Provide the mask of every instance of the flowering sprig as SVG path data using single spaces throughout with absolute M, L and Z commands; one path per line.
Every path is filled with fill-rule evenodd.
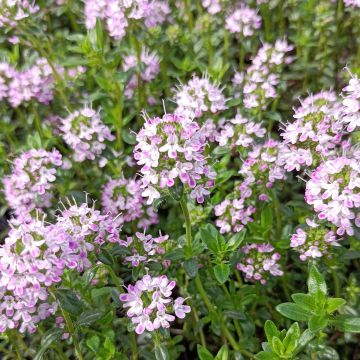
M 306 184 L 305 199 L 308 204 L 312 205 L 320 220 L 327 220 L 338 228 L 336 232 L 341 236 L 345 234 L 354 235 L 354 227 L 360 227 L 360 164 L 360 151 L 353 151 L 352 153 L 329 160 L 322 163 L 314 170 Z
M 33 14 L 37 13 L 41 8 L 34 2 L 26 0 L 0 0 L 0 7 L 1 10 L 0 15 L 0 27 L 9 27 L 16 28 L 17 22 L 28 17 Z
M 355 75 L 353 75 L 348 84 L 343 90 L 343 99 L 342 103 L 343 107 L 342 112 L 342 120 L 347 126 L 347 131 L 351 132 L 360 127 L 360 79 Z M 358 7 L 360 7 L 360 3 L 358 3 Z
M 114 218 L 109 215 L 104 215 L 94 208 L 94 204 L 91 208 L 88 206 L 87 202 L 77 206 L 75 200 L 73 204 L 69 201 L 69 206 L 60 211 L 56 219 L 56 225 L 69 239 L 68 249 L 64 249 L 65 260 L 69 268 L 75 268 L 80 272 L 89 267 L 94 259 L 94 251 L 99 251 L 99 246 L 107 242 L 114 243 L 119 242 L 119 233 L 121 228 Z
M 146 229 L 150 226 L 158 223 L 158 216 L 151 206 L 147 206 L 144 199 L 141 194 L 143 190 L 141 188 L 141 180 L 129 179 L 122 177 L 118 179 L 111 179 L 103 186 L 101 199 L 105 212 L 109 213 L 117 217 L 117 223 L 122 223 L 120 224 L 136 221 L 138 227 Z
M 306 219 L 308 227 L 304 230 L 300 228 L 297 229 L 295 234 L 291 235 L 290 247 L 296 250 L 300 253 L 299 257 L 302 262 L 310 258 L 316 259 L 325 256 L 329 256 L 329 251 L 332 246 L 340 246 L 339 241 L 342 239 L 337 238 L 335 232 L 328 229 L 320 225 L 309 219 Z
M 286 54 L 294 48 L 285 40 L 277 40 L 274 45 L 265 42 L 256 55 L 252 60 L 252 65 L 243 73 L 235 73 L 233 81 L 234 84 L 242 87 L 241 91 L 243 94 L 243 102 L 245 107 L 251 109 L 266 109 L 269 102 L 277 97 L 277 92 L 276 87 L 280 81 L 281 67 L 292 62 L 292 58 Z
M 282 256 L 279 253 L 274 251 L 274 247 L 270 244 L 263 243 L 261 244 L 254 244 L 246 245 L 241 248 L 241 252 L 245 255 L 242 261 L 237 264 L 237 269 L 241 271 L 245 274 L 246 279 L 254 281 L 259 281 L 262 285 L 266 284 L 268 279 L 270 275 L 275 276 L 282 276 L 283 272 L 278 262 Z
M 243 37 L 248 37 L 254 35 L 255 31 L 261 27 L 261 18 L 258 14 L 257 11 L 247 6 L 242 4 L 241 6 L 233 11 L 227 16 L 226 21 L 225 27 L 228 31 L 232 33 L 239 34 Z
M 173 187 L 178 178 L 184 186 L 186 191 L 190 191 L 190 196 L 197 199 L 200 204 L 204 201 L 204 197 L 210 193 L 208 189 L 213 186 L 214 180 L 216 175 L 206 159 L 204 152 L 206 144 L 205 140 L 198 132 L 200 128 L 196 122 L 184 116 L 173 114 L 166 114 L 161 118 L 146 118 L 144 126 L 139 132 L 136 137 L 137 143 L 134 150 L 134 157 L 137 161 L 138 165 L 142 165 L 141 171 L 142 179 L 143 196 L 148 198 L 147 204 L 151 204 L 155 199 L 160 198 L 160 191 L 164 189 L 168 189 Z
M 21 333 L 26 332 L 32 333 L 36 331 L 37 323 L 52 315 L 56 310 L 57 304 L 49 299 L 48 287 L 60 282 L 65 265 L 61 258 L 62 252 L 60 246 L 62 240 L 57 237 L 57 227 L 45 225 L 44 220 L 33 219 L 30 223 L 14 220 L 8 224 L 11 226 L 8 236 L 0 249 L 0 267 L 1 271 L 0 282 L 0 333 L 9 329 L 18 328 Z
M 119 295 L 120 300 L 124 302 L 123 307 L 128 308 L 127 315 L 135 326 L 135 332 L 140 335 L 146 330 L 150 332 L 160 328 L 169 328 L 171 323 L 177 318 L 183 319 L 191 310 L 190 306 L 184 304 L 185 298 L 179 297 L 174 300 L 172 297 L 172 291 L 176 285 L 176 281 L 170 281 L 165 274 L 156 278 L 146 274 L 142 279 L 137 281 L 134 285 L 129 285 L 127 289 L 127 293 Z
M 266 129 L 262 127 L 260 123 L 252 121 L 243 116 L 238 112 L 233 119 L 220 121 L 219 126 L 219 131 L 215 138 L 216 142 L 218 142 L 220 146 L 227 146 L 231 149 L 237 149 L 239 153 L 242 148 L 251 148 L 251 146 L 255 144 L 257 139 L 263 138 L 266 132 Z
M 334 92 L 323 91 L 314 95 L 311 95 L 303 100 L 300 107 L 295 109 L 294 122 L 287 124 L 281 135 L 288 147 L 283 153 L 284 159 L 284 166 L 287 171 L 299 170 L 304 167 L 310 168 L 316 166 L 322 159 L 331 157 L 335 152 L 336 148 L 340 145 L 344 134 L 342 125 L 339 121 L 339 115 L 341 111 L 341 105 Z
M 226 100 L 220 88 L 215 84 L 211 83 L 207 75 L 200 78 L 194 75 L 193 78 L 186 84 L 180 86 L 176 92 L 174 102 L 175 100 L 177 106 L 176 113 L 186 117 L 202 117 L 203 114 L 210 113 L 214 114 L 227 109 Z
M 169 239 L 169 235 L 159 235 L 158 237 L 154 237 L 150 234 L 136 232 L 134 236 L 127 236 L 125 240 L 120 240 L 118 245 L 125 247 L 131 251 L 131 255 L 124 258 L 125 263 L 130 263 L 134 267 L 138 267 L 142 263 L 147 263 L 151 261 L 156 261 L 161 260 L 161 256 L 165 254 L 165 249 L 161 245 Z M 170 265 L 169 261 L 165 261 L 164 263 L 166 266 Z
M 99 112 L 96 111 L 88 107 L 84 107 L 83 109 L 77 110 L 70 114 L 65 118 L 61 119 L 60 131 L 62 131 L 64 140 L 74 152 L 73 157 L 76 162 L 82 162 L 86 160 L 93 160 L 101 155 L 101 154 L 106 147 L 105 141 L 111 141 L 115 140 L 115 136 L 112 135 L 110 130 L 101 120 Z
M 129 22 L 138 20 L 143 21 L 147 28 L 151 28 L 166 21 L 167 18 L 170 11 L 167 1 L 157 0 L 133 0 L 125 1 L 107 0 L 100 2 L 96 0 L 86 0 L 84 12 L 85 16 L 85 22 L 87 29 L 93 29 L 96 25 L 97 18 L 105 21 L 109 35 L 116 40 L 121 40 L 126 34 L 126 30 L 129 26 Z
M 37 208 L 43 208 L 51 206 L 53 182 L 56 180 L 56 167 L 62 166 L 62 157 L 59 151 L 54 149 L 50 152 L 43 149 L 32 149 L 18 156 L 14 161 L 11 175 L 4 177 L 3 181 L 5 198 L 10 206 L 18 217 L 26 217 L 32 211 Z

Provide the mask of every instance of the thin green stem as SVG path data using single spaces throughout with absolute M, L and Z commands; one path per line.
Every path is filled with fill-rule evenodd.
M 115 273 L 111 266 L 105 265 L 106 268 L 109 273 L 111 278 L 115 285 L 118 289 L 120 293 L 124 293 L 124 290 L 121 283 L 119 278 Z
M 8 332 L 8 338 L 10 341 L 14 349 L 16 356 L 18 360 L 25 360 L 25 359 L 22 355 L 23 352 L 21 350 L 19 344 L 17 340 L 18 340 L 17 338 L 15 339 L 14 337 L 18 337 L 16 330 L 12 330 L 14 331 Z
M 184 0 L 184 2 L 187 18 L 189 30 L 192 31 L 194 27 L 194 21 L 192 12 L 191 7 L 191 0 Z
M 68 313 L 60 306 L 61 311 L 63 315 L 66 325 L 74 344 L 76 356 L 78 359 L 79 360 L 83 360 L 83 358 L 80 347 L 79 343 L 75 335 L 75 329 L 71 319 Z
M 131 344 L 131 348 L 132 352 L 131 356 L 131 360 L 137 360 L 138 358 L 138 349 L 136 336 L 134 332 L 131 332 L 130 336 Z
M 180 203 L 185 220 L 186 232 L 186 240 L 188 248 L 190 249 L 192 248 L 191 231 L 191 224 L 189 212 L 187 207 L 187 203 L 186 196 L 183 196 L 181 200 L 180 199 Z

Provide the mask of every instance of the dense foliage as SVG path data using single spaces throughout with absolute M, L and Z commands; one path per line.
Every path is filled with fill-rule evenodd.
M 360 0 L 0 0 L 0 175 L 1 179 L 0 314 L 0 351 L 2 359 L 152 360 L 189 359 L 211 360 L 244 359 L 272 360 L 287 359 L 360 359 L 360 261 L 360 76 Z

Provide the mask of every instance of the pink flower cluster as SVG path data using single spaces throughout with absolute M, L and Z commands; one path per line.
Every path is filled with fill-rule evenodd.
M 241 231 L 248 222 L 252 222 L 253 220 L 251 217 L 254 212 L 256 211 L 255 207 L 251 206 L 246 207 L 244 194 L 243 192 L 239 199 L 234 199 L 232 200 L 226 199 L 219 204 L 215 206 L 215 214 L 218 218 L 215 222 L 216 226 L 220 227 L 220 233 L 222 234 L 230 232 L 237 232 Z
M 336 233 L 341 236 L 345 234 L 354 235 L 354 227 L 360 227 L 360 151 L 354 151 L 344 156 L 340 156 L 322 163 L 314 170 L 306 184 L 305 200 L 308 204 L 312 205 L 320 220 L 327 220 L 338 228 Z
M 91 265 L 90 257 L 92 256 L 96 246 L 104 244 L 105 242 L 116 243 L 120 242 L 119 235 L 119 224 L 109 215 L 103 215 L 93 207 L 89 207 L 87 203 L 83 203 L 79 207 L 76 203 L 72 204 L 69 201 L 69 206 L 64 208 L 57 217 L 57 221 L 56 225 L 69 237 L 68 249 L 66 263 L 69 268 L 75 268 L 80 272 L 87 268 Z
M 60 131 L 62 131 L 64 140 L 67 144 L 74 152 L 73 157 L 75 161 L 80 162 L 87 160 L 93 160 L 100 155 L 106 147 L 105 140 L 112 141 L 115 139 L 110 130 L 101 120 L 99 112 L 87 107 L 84 108 L 71 113 L 65 118 L 61 119 Z
M 56 310 L 56 302 L 50 300 L 48 288 L 61 282 L 61 278 L 65 269 L 76 269 L 80 272 L 89 267 L 90 263 L 89 257 L 95 249 L 95 245 L 100 244 L 105 241 L 119 242 L 119 230 L 112 222 L 111 218 L 102 215 L 97 211 L 84 204 L 80 206 L 70 204 L 69 208 L 64 210 L 57 217 L 55 224 L 48 224 L 37 218 L 22 220 L 13 219 L 10 223 L 11 229 L 4 243 L 0 248 L 0 333 L 7 329 L 18 328 L 20 332 L 36 332 L 36 324 L 42 320 L 54 314 Z
M 284 139 L 284 143 L 289 146 L 288 150 L 283 153 L 284 157 L 285 169 L 288 171 L 299 170 L 305 166 L 309 167 L 317 164 L 323 159 L 333 155 L 335 150 L 340 144 L 343 136 L 342 125 L 338 120 L 341 109 L 341 105 L 337 100 L 336 93 L 325 91 L 308 97 L 302 101 L 301 107 L 297 108 L 294 115 L 295 121 L 286 125 L 285 129 L 281 135 Z
M 206 141 L 199 131 L 200 127 L 195 121 L 180 115 L 172 114 L 166 114 L 161 118 L 146 118 L 144 126 L 139 132 L 136 137 L 137 143 L 134 150 L 134 157 L 139 165 L 141 165 L 142 183 L 141 187 L 145 189 L 141 195 L 148 198 L 147 204 L 151 204 L 154 199 L 160 198 L 160 190 L 173 187 L 178 178 L 182 184 L 186 185 L 186 190 L 191 190 L 190 197 L 196 199 L 200 203 L 204 202 L 204 197 L 210 193 L 208 189 L 213 186 L 214 181 L 216 174 L 208 163 L 204 152 L 206 145 Z
M 155 52 L 150 52 L 146 49 L 143 49 L 140 55 L 140 59 L 141 63 L 138 64 L 137 56 L 134 54 L 129 55 L 124 57 L 123 70 L 126 72 L 130 70 L 136 70 L 140 65 L 141 73 L 141 80 L 146 83 L 152 81 L 160 71 L 160 60 Z M 129 100 L 134 95 L 134 91 L 138 88 L 138 78 L 136 73 L 131 76 L 131 78 L 126 86 L 124 94 Z
M 121 223 L 127 223 L 137 221 L 137 227 L 147 229 L 152 225 L 158 223 L 158 217 L 151 206 L 147 206 L 141 194 L 143 190 L 141 188 L 141 180 L 129 179 L 122 177 L 121 178 L 108 181 L 102 188 L 102 204 L 105 211 L 117 217 L 117 221 Z
M 111 0 L 104 0 L 100 1 L 96 0 L 85 0 L 85 7 L 84 11 L 85 17 L 85 22 L 87 29 L 92 29 L 95 27 L 97 19 L 105 20 L 108 32 L 109 32 L 110 36 L 117 40 L 121 40 L 126 34 L 126 30 L 129 25 L 129 21 L 134 21 L 142 19 L 146 27 L 149 28 L 153 27 L 165 22 L 170 12 L 170 7 L 166 1 L 158 0 L 129 0 L 125 1 Z
M 172 291 L 176 285 L 176 281 L 170 281 L 165 275 L 157 277 L 152 277 L 146 274 L 142 279 L 137 281 L 134 285 L 129 285 L 126 293 L 119 296 L 120 300 L 124 302 L 123 307 L 128 308 L 127 315 L 135 326 L 135 332 L 140 335 L 146 330 L 151 332 L 160 328 L 169 328 L 171 323 L 177 318 L 183 319 L 191 310 L 190 306 L 184 304 L 185 298 L 179 297 L 173 300 L 172 295 Z
M 342 103 L 343 107 L 342 112 L 342 122 L 346 123 L 348 132 L 351 132 L 355 130 L 360 128 L 360 79 L 354 75 L 350 80 L 348 85 L 343 89 L 343 99 Z M 358 5 L 360 8 L 360 3 Z
M 51 68 L 45 59 L 38 59 L 34 65 L 26 70 L 18 71 L 10 65 L 6 63 L 0 63 L 0 100 L 7 99 L 12 107 L 16 108 L 21 104 L 34 99 L 41 103 L 47 104 L 52 100 L 53 96 L 54 79 L 53 77 Z
M 301 253 L 299 257 L 301 261 L 305 261 L 306 259 L 311 258 L 316 259 L 328 255 L 331 246 L 339 246 L 339 240 L 334 232 L 323 227 L 317 224 L 313 220 L 307 219 L 308 228 L 304 231 L 303 229 L 298 228 L 295 233 L 291 237 L 290 247 L 295 249 Z
M 212 15 L 219 13 L 222 9 L 221 4 L 221 0 L 202 0 L 202 6 Z
M 61 250 L 58 244 L 62 242 L 57 237 L 57 231 L 53 227 L 45 226 L 43 221 L 35 220 L 29 223 L 18 223 L 14 221 L 10 223 L 11 229 L 0 250 L 0 333 L 9 329 L 18 328 L 21 333 L 36 331 L 36 324 L 42 320 L 52 315 L 56 310 L 56 304 L 49 299 L 47 287 L 60 282 L 64 267 L 64 263 L 61 259 Z
M 247 69 L 245 73 L 236 73 L 233 81 L 235 85 L 238 85 L 242 87 L 243 98 L 244 106 L 251 109 L 255 108 L 264 110 L 267 107 L 269 100 L 276 98 L 277 94 L 276 87 L 280 81 L 280 74 L 281 68 L 284 64 L 288 64 L 292 61 L 291 57 L 286 55 L 294 48 L 285 40 L 277 40 L 274 45 L 265 42 L 252 61 L 252 65 Z
M 42 208 L 51 206 L 52 195 L 50 191 L 53 187 L 53 183 L 56 179 L 56 167 L 62 166 L 62 157 L 59 151 L 55 149 L 50 152 L 43 149 L 32 149 L 29 151 L 25 152 L 15 159 L 14 162 L 11 175 L 4 177 L 3 181 L 5 198 L 10 206 L 15 212 L 16 216 L 21 217 L 25 217 L 36 208 Z
M 344 5 L 348 7 L 351 7 L 356 8 L 356 7 L 360 8 L 360 0 L 344 0 Z
M 248 187 L 255 187 L 259 191 L 266 192 L 267 189 L 272 188 L 275 181 L 286 179 L 286 171 L 284 170 L 284 166 L 281 155 L 283 150 L 283 145 L 277 141 L 269 138 L 264 144 L 258 144 L 254 145 L 239 171 L 239 173 L 244 177 L 243 186 Z
M 0 0 L 0 10 L 1 8 L 0 17 L 0 27 L 16 27 L 17 22 L 23 19 L 28 17 L 32 14 L 37 13 L 40 9 L 38 5 L 34 1 L 24 0 Z
M 242 4 L 240 8 L 236 9 L 229 14 L 226 19 L 226 23 L 225 27 L 229 32 L 239 34 L 243 37 L 248 37 L 253 35 L 255 31 L 261 27 L 261 18 L 258 14 L 257 11 L 247 6 Z
M 134 267 L 138 267 L 142 263 L 147 263 L 151 261 L 158 261 L 157 255 L 162 255 L 165 253 L 165 249 L 160 245 L 168 240 L 169 236 L 160 234 L 158 237 L 154 237 L 150 234 L 136 232 L 135 236 L 127 236 L 126 240 L 120 240 L 118 245 L 125 247 L 131 251 L 131 255 L 125 257 L 125 263 L 130 263 Z M 170 263 L 165 262 L 166 266 Z
M 263 243 L 261 244 L 254 244 L 246 245 L 240 249 L 244 255 L 244 259 L 241 262 L 237 264 L 237 269 L 245 274 L 246 279 L 254 281 L 259 281 L 262 285 L 266 284 L 268 279 L 270 275 L 275 276 L 282 276 L 283 272 L 278 262 L 281 257 L 279 253 L 274 251 L 274 247 L 270 244 Z
M 186 117 L 200 117 L 205 113 L 210 112 L 214 114 L 220 111 L 227 109 L 226 104 L 226 99 L 217 85 L 213 84 L 209 81 L 208 77 L 204 76 L 201 78 L 195 76 L 186 84 L 179 87 L 175 95 L 175 100 L 177 107 L 175 112 Z
M 266 132 L 266 129 L 262 127 L 260 123 L 252 121 L 244 117 L 238 112 L 234 119 L 222 121 L 219 125 L 219 132 L 215 138 L 215 139 L 219 144 L 219 146 L 227 146 L 231 148 L 231 149 L 248 148 L 254 145 L 256 138 L 263 138 Z

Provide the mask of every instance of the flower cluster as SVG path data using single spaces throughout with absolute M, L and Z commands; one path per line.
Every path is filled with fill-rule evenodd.
M 28 17 L 32 14 L 37 13 L 40 9 L 38 5 L 34 1 L 24 0 L 0 0 L 0 7 L 1 11 L 0 16 L 0 27 L 16 27 L 18 21 Z
M 87 160 L 93 160 L 100 155 L 106 147 L 105 140 L 112 141 L 115 139 L 110 130 L 101 120 L 99 112 L 87 107 L 80 110 L 77 110 L 70 114 L 65 118 L 61 119 L 60 131 L 62 131 L 64 140 L 74 152 L 73 157 L 75 161 L 80 162 Z
M 140 65 L 141 73 L 141 80 L 144 82 L 149 82 L 153 80 L 160 71 L 160 60 L 155 52 L 150 52 L 146 49 L 143 49 L 140 55 L 140 64 L 138 64 L 137 56 L 134 54 L 129 55 L 124 57 L 123 68 L 125 72 L 129 71 L 131 69 L 137 69 Z M 126 86 L 124 94 L 129 100 L 133 95 L 138 86 L 138 78 L 136 73 L 131 76 L 131 78 Z
M 337 234 L 341 236 L 345 234 L 354 235 L 354 226 L 360 227 L 360 151 L 355 151 L 346 156 L 342 156 L 329 160 L 323 162 L 314 170 L 306 184 L 305 199 L 308 204 L 312 205 L 320 220 L 326 219 L 337 227 Z
M 120 240 L 119 245 L 127 248 L 132 253 L 124 259 L 126 263 L 131 263 L 132 266 L 137 267 L 142 263 L 147 263 L 150 261 L 156 261 L 156 255 L 162 255 L 165 253 L 165 249 L 160 245 L 169 239 L 169 235 L 160 235 L 157 237 L 153 237 L 152 235 L 138 232 L 136 232 L 135 236 L 127 236 L 126 240 Z
M 243 186 L 248 187 L 255 187 L 266 193 L 266 189 L 272 188 L 274 182 L 280 180 L 286 179 L 286 173 L 281 155 L 283 151 L 283 145 L 275 140 L 269 139 L 263 144 L 257 144 L 253 146 L 242 166 L 238 172 L 244 177 Z
M 341 142 L 343 134 L 342 126 L 338 119 L 341 109 L 341 105 L 337 100 L 335 93 L 325 91 L 310 96 L 303 100 L 300 107 L 295 109 L 294 122 L 287 124 L 281 135 L 284 139 L 284 143 L 289 146 L 288 151 L 284 151 L 285 161 L 285 169 L 288 171 L 299 170 L 306 165 L 307 167 L 314 166 L 322 159 L 334 154 L 334 151 Z
M 227 146 L 231 148 L 231 149 L 248 148 L 254 145 L 256 138 L 263 138 L 266 132 L 266 129 L 262 127 L 260 123 L 252 121 L 244 117 L 240 113 L 236 113 L 238 114 L 233 119 L 220 122 L 219 127 L 220 130 L 215 139 L 219 144 L 219 146 Z
M 29 223 L 19 223 L 14 220 L 10 224 L 11 228 L 4 244 L 0 249 L 0 267 L 1 271 L 0 282 L 0 332 L 17 327 L 21 333 L 26 332 L 33 333 L 36 329 L 36 323 L 52 315 L 56 310 L 56 303 L 49 300 L 48 287 L 61 281 L 61 277 L 65 265 L 60 256 L 61 251 L 58 245 L 61 241 L 57 236 L 57 230 L 51 226 L 45 226 L 44 221 L 34 220 Z
M 176 281 L 170 281 L 165 275 L 157 277 L 152 277 L 146 274 L 142 279 L 137 281 L 134 285 L 129 285 L 125 294 L 121 294 L 119 298 L 124 303 L 123 307 L 128 308 L 127 315 L 135 326 L 135 332 L 140 335 L 146 330 L 150 332 L 160 328 L 169 328 L 171 322 L 178 318 L 183 319 L 191 310 L 190 306 L 184 304 L 185 298 L 179 297 L 173 300 L 172 295 L 172 291 L 176 285 Z
M 348 85 L 343 89 L 344 94 L 343 95 L 343 100 L 342 105 L 343 103 L 342 116 L 342 122 L 347 123 L 347 130 L 350 132 L 354 131 L 356 128 L 360 128 L 360 80 L 357 76 L 353 76 L 350 80 Z M 360 3 L 358 6 L 360 7 Z
M 213 114 L 226 109 L 226 99 L 217 85 L 211 83 L 205 75 L 201 78 L 194 76 L 187 84 L 181 86 L 175 94 L 175 101 L 177 106 L 176 113 L 188 117 L 201 117 L 204 113 L 211 112 Z
M 241 271 L 245 274 L 246 279 L 254 281 L 258 281 L 264 285 L 268 281 L 269 275 L 276 276 L 282 276 L 283 273 L 278 262 L 281 257 L 279 253 L 274 251 L 274 247 L 269 244 L 263 243 L 261 244 L 254 244 L 246 245 L 241 248 L 242 253 L 244 254 L 244 258 L 241 262 L 237 264 L 237 269 Z
M 308 228 L 305 231 L 299 227 L 296 231 L 291 237 L 290 247 L 296 249 L 300 254 L 299 258 L 302 262 L 309 258 L 319 258 L 327 255 L 331 246 L 339 246 L 339 240 L 334 232 L 323 227 L 317 224 L 309 219 L 307 219 Z
M 360 0 L 344 0 L 344 5 L 348 7 L 359 8 L 360 8 Z
M 123 177 L 118 179 L 113 179 L 109 181 L 103 186 L 102 193 L 102 204 L 105 211 L 115 216 L 117 216 L 118 222 L 123 223 L 137 221 L 137 226 L 141 228 L 147 229 L 150 225 L 158 223 L 158 217 L 151 206 L 146 205 L 142 196 L 141 181 L 133 179 L 127 179 Z
M 88 29 L 92 29 L 95 27 L 97 19 L 105 20 L 108 31 L 111 37 L 117 40 L 121 39 L 125 36 L 127 28 L 129 24 L 129 19 L 136 20 L 142 19 L 146 27 L 149 28 L 156 26 L 164 22 L 167 18 L 170 11 L 169 5 L 166 1 L 158 0 L 129 0 L 125 1 L 111 0 L 105 0 L 101 1 L 95 0 L 85 0 L 85 7 L 84 11 L 85 17 L 85 24 Z
M 261 18 L 258 14 L 256 10 L 252 9 L 248 6 L 242 5 L 241 7 L 232 12 L 226 19 L 226 23 L 225 27 L 230 32 L 239 34 L 244 37 L 248 37 L 253 35 L 255 31 L 261 27 Z
M 177 178 L 191 190 L 190 196 L 195 199 L 201 204 L 204 200 L 204 196 L 209 194 L 208 188 L 213 186 L 214 180 L 216 175 L 208 163 L 204 153 L 206 144 L 205 140 L 198 132 L 200 128 L 196 122 L 180 115 L 172 114 L 166 114 L 161 118 L 146 118 L 144 126 L 139 132 L 136 137 L 137 143 L 134 150 L 134 157 L 141 166 L 142 182 L 141 186 L 144 190 L 141 196 L 148 197 L 147 203 L 151 204 L 155 198 L 160 198 L 160 194 L 159 190 L 173 187 Z
M 53 187 L 53 183 L 56 179 L 56 167 L 62 166 L 62 157 L 59 151 L 55 149 L 50 152 L 40 149 L 32 149 L 29 151 L 25 152 L 15 159 L 14 162 L 11 175 L 4 177 L 3 181 L 5 198 L 10 206 L 15 212 L 16 216 L 21 217 L 26 217 L 32 211 L 37 208 L 42 208 L 51 206 L 52 195 L 50 191 Z
M 274 45 L 265 42 L 252 61 L 252 65 L 246 70 L 246 73 L 236 73 L 233 81 L 235 85 L 240 85 L 242 88 L 244 107 L 249 108 L 266 109 L 269 100 L 276 98 L 277 94 L 276 87 L 280 81 L 280 76 L 279 76 L 282 65 L 290 63 L 293 59 L 286 54 L 294 48 L 285 40 L 277 40 Z
M 89 207 L 87 203 L 83 203 L 79 207 L 76 203 L 72 204 L 69 201 L 69 206 L 60 212 L 58 216 L 56 226 L 70 239 L 68 244 L 67 249 L 64 253 L 66 257 L 65 261 L 68 267 L 72 269 L 75 268 L 80 272 L 89 267 L 91 263 L 89 256 L 93 255 L 96 246 L 108 242 L 115 243 L 120 241 L 119 236 L 119 224 L 109 215 L 103 215 L 93 207 Z
M 222 9 L 221 4 L 221 0 L 202 0 L 202 6 L 212 15 L 219 13 Z
M 35 64 L 31 67 L 22 71 L 18 71 L 10 65 L 6 63 L 0 63 L 0 100 L 7 99 L 12 107 L 16 108 L 21 104 L 34 99 L 41 103 L 47 104 L 53 99 L 53 91 L 54 81 L 51 68 L 46 60 L 41 58 L 37 60 Z
M 230 200 L 226 199 L 219 204 L 215 206 L 215 215 L 219 218 L 214 222 L 220 229 L 220 234 L 231 232 L 237 232 L 241 231 L 248 222 L 252 222 L 253 220 L 250 216 L 256 211 L 255 207 L 251 206 L 245 207 L 245 198 L 241 197 L 238 199 Z

